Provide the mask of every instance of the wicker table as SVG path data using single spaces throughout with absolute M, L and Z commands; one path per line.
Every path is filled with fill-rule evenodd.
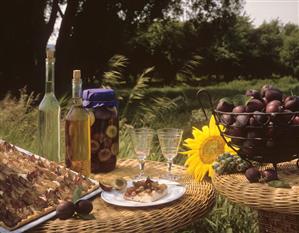
M 296 165 L 295 161 L 288 163 L 283 163 L 278 165 L 278 175 L 280 179 L 288 182 L 292 188 L 291 189 L 277 188 L 270 187 L 266 184 L 256 183 L 249 183 L 243 174 L 234 174 L 217 176 L 213 178 L 213 183 L 217 191 L 233 202 L 246 205 L 258 211 L 258 216 L 260 232 L 299 233 L 299 170 Z
M 93 201 L 94 208 L 93 213 L 96 219 L 87 221 L 71 219 L 67 220 L 62 220 L 54 219 L 36 228 L 34 232 L 45 232 L 49 233 L 54 232 L 124 232 L 174 232 L 187 226 L 206 214 L 213 207 L 215 200 L 215 193 L 213 187 L 210 183 L 204 181 L 200 183 L 195 181 L 189 176 L 185 174 L 185 168 L 180 166 L 173 166 L 173 173 L 182 176 L 180 182 L 186 185 L 187 190 L 184 196 L 180 199 L 174 202 L 160 206 L 137 209 L 119 207 L 110 205 L 102 201 L 100 197 L 96 197 Z M 95 179 L 106 178 L 112 179 L 116 177 L 120 177 L 129 178 L 134 175 L 138 174 L 138 163 L 134 160 L 123 160 L 118 162 L 117 169 L 110 173 L 94 176 Z M 158 162 L 148 161 L 146 163 L 145 172 L 152 177 L 157 177 L 166 172 L 166 164 Z

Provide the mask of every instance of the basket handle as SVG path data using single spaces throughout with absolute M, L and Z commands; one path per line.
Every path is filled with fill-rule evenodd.
M 211 111 L 215 118 L 216 124 L 217 127 L 219 131 L 221 136 L 227 145 L 236 153 L 238 153 L 238 151 L 232 146 L 231 142 L 228 142 L 228 141 L 225 137 L 220 127 L 220 119 L 217 117 L 219 117 L 214 110 L 211 96 L 207 90 L 205 89 L 200 89 L 197 93 L 198 98 L 199 96 L 199 102 L 201 106 L 201 108 L 207 120 L 209 120 L 205 110 L 201 101 L 201 98 L 204 94 L 208 98 Z
M 201 100 L 201 98 L 204 94 L 208 99 L 209 103 L 211 112 L 214 113 L 213 105 L 211 96 L 207 90 L 205 89 L 200 89 L 197 93 L 199 103 L 201 107 L 201 109 L 203 112 L 205 116 L 207 121 L 209 120 L 209 119 L 206 112 Z

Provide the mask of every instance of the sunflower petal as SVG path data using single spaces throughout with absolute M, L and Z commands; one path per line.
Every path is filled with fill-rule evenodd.
M 187 161 L 186 159 L 185 165 L 187 168 L 187 172 L 192 175 L 196 180 L 201 181 L 207 173 L 209 177 L 214 176 L 215 173 L 212 167 L 214 160 L 214 158 L 207 162 L 202 161 L 202 157 L 201 155 L 203 146 L 206 146 L 205 143 L 216 143 L 215 139 L 219 139 L 222 140 L 220 133 L 215 120 L 214 116 L 212 116 L 208 125 L 203 126 L 201 130 L 193 126 L 192 134 L 194 138 L 185 139 L 183 144 L 188 150 L 181 153 L 188 156 Z M 223 143 L 219 152 L 223 150 L 223 152 L 229 152 L 235 154 L 235 153 L 230 147 Z M 219 125 L 219 129 L 223 131 L 224 127 L 221 125 Z M 217 156 L 211 155 L 211 157 L 214 156 L 216 160 Z
M 218 129 L 216 125 L 215 117 L 212 115 L 210 119 L 209 124 L 210 131 L 215 132 L 213 131 L 218 131 Z

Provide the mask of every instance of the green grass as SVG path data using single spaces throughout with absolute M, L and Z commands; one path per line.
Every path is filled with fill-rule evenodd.
M 171 98 L 177 98 L 179 95 L 188 100 L 192 100 L 192 101 L 191 105 L 186 107 L 189 108 L 197 104 L 193 100 L 197 99 L 196 98 L 196 94 L 198 90 L 203 89 L 207 89 L 215 101 L 225 96 L 230 97 L 240 94 L 244 94 L 247 89 L 259 89 L 266 84 L 270 84 L 280 88 L 285 94 L 291 94 L 291 93 L 299 95 L 299 83 L 297 79 L 287 76 L 286 77 L 280 78 L 263 79 L 259 80 L 258 79 L 250 80 L 237 80 L 230 82 L 221 82 L 213 85 L 193 87 L 187 86 L 180 86 L 170 87 L 168 86 L 159 88 L 157 87 L 145 89 L 145 93 L 147 97 L 161 96 L 165 96 Z M 127 96 L 131 90 L 129 88 L 128 90 L 124 89 L 117 92 L 122 95 Z
M 166 127 L 179 127 L 184 129 L 184 139 L 191 136 L 192 126 L 200 127 L 207 122 L 202 112 L 196 95 L 197 91 L 203 87 L 176 86 L 176 87 L 150 88 L 144 88 L 141 97 L 129 101 L 129 95 L 132 90 L 119 90 L 117 94 L 123 98 L 120 102 L 121 127 L 120 140 L 120 157 L 125 158 L 132 157 L 133 154 L 130 145 L 130 140 L 126 125 L 140 126 L 145 125 L 155 129 Z M 37 152 L 36 136 L 37 136 L 37 105 L 41 96 L 28 95 L 25 90 L 22 90 L 19 98 L 8 96 L 0 102 L 0 137 L 10 142 L 33 152 Z M 191 226 L 180 232 L 213 232 L 217 233 L 226 232 L 258 232 L 256 213 L 245 207 L 230 203 L 227 199 L 218 196 L 215 208 L 205 218 L 200 219 Z M 285 77 L 279 79 L 275 78 L 267 80 L 257 80 L 247 81 L 241 80 L 228 83 L 221 83 L 205 87 L 209 92 L 215 101 L 223 97 L 233 97 L 234 95 L 243 94 L 245 90 L 254 88 L 258 89 L 263 85 L 267 83 L 273 84 L 281 89 L 287 94 L 299 94 L 299 84 L 297 80 L 289 77 Z M 158 144 L 157 139 L 155 139 L 152 153 L 149 159 L 163 161 Z M 61 100 L 63 116 L 67 110 L 68 102 L 68 97 Z M 183 164 L 186 158 L 181 155 L 176 158 L 176 163 Z M 63 118 L 62 120 L 62 148 L 64 148 Z M 206 100 L 202 99 L 206 108 L 209 106 Z M 211 114 L 209 108 L 207 113 Z

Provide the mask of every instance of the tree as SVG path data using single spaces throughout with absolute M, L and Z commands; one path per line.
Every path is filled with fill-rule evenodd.
M 66 11 L 63 17 L 60 31 L 56 46 L 56 75 L 61 83 L 61 92 L 67 85 L 69 88 L 69 77 L 73 68 L 81 68 L 85 77 L 90 77 L 100 74 L 103 70 L 103 66 L 108 60 L 112 56 L 117 53 L 123 53 L 126 51 L 125 46 L 126 42 L 131 38 L 138 26 L 148 24 L 154 20 L 164 16 L 163 10 L 168 7 L 177 5 L 177 1 L 167 0 L 149 0 L 151 1 L 141 0 L 136 1 L 130 0 L 88 0 L 84 1 L 80 0 L 68 0 Z
M 37 19 L 37 24 L 40 31 L 36 33 L 36 35 L 34 38 L 34 50 L 36 51 L 35 56 L 35 74 L 34 76 L 38 78 L 34 83 L 33 89 L 38 90 L 43 90 L 44 83 L 45 77 L 45 56 L 47 44 L 50 37 L 53 31 L 56 20 L 59 7 L 59 0 L 48 0 L 44 1 L 34 1 L 34 7 L 38 8 L 36 17 Z M 43 10 L 48 7 L 49 14 L 49 18 L 47 23 Z
M 56 52 L 55 53 L 56 58 L 55 69 L 55 76 L 58 81 L 59 79 L 59 84 L 57 87 L 57 91 L 61 93 L 67 90 L 70 90 L 71 71 L 73 66 L 70 60 L 73 56 L 78 56 L 75 50 L 74 45 L 73 47 L 70 40 L 71 36 L 72 38 L 74 21 L 78 11 L 80 2 L 79 0 L 67 0 L 66 3 L 67 4 L 66 9 L 64 15 L 62 15 L 62 19 L 60 28 L 55 48 Z
M 30 84 L 30 88 L 41 92 L 44 88 L 44 65 L 45 53 L 47 42 L 53 30 L 54 25 L 58 9 L 58 0 L 41 0 L 37 1 L 33 0 L 11 0 L 9 1 L 4 1 L 1 6 L 0 20 L 2 36 L 0 38 L 0 69 L 2 74 L 0 77 L 1 82 L 5 82 L 5 85 L 1 85 L 2 91 L 9 89 L 16 90 L 26 85 Z M 47 20 L 44 14 L 46 8 L 49 10 L 49 17 Z
M 138 73 L 144 68 L 143 65 L 152 66 L 156 66 L 159 74 L 168 84 L 175 80 L 175 76 L 176 72 L 186 59 L 193 56 L 194 49 L 197 49 L 197 43 L 203 41 L 203 36 L 197 34 L 204 32 L 208 29 L 213 33 L 208 34 L 212 36 L 214 32 L 223 31 L 240 8 L 241 4 L 238 0 L 230 1 L 214 0 L 206 1 L 194 0 L 190 1 L 189 21 L 185 24 L 174 19 L 179 17 L 184 13 L 183 4 L 186 1 L 162 0 L 140 0 L 136 1 L 130 0 L 100 0 L 102 1 L 90 0 L 83 1 L 75 0 L 70 0 L 67 2 L 73 6 L 67 7 L 65 15 L 63 16 L 62 25 L 56 47 L 57 51 L 57 65 L 56 73 L 58 78 L 62 83 L 61 87 L 65 87 L 70 82 L 65 78 L 70 76 L 72 68 L 81 68 L 85 77 L 100 76 L 103 71 L 103 65 L 115 54 L 125 54 L 129 59 L 134 61 L 134 65 L 129 66 L 130 71 Z M 163 37 L 163 40 L 159 40 L 153 47 L 144 49 L 144 46 L 150 45 L 145 40 L 156 37 Z M 199 30 L 192 31 L 189 33 L 187 29 L 192 29 L 199 28 Z M 155 51 L 152 53 L 148 53 L 149 50 Z M 71 11 L 71 15 L 66 13 Z M 141 33 L 146 33 L 145 37 Z M 193 41 L 188 41 L 189 37 Z M 202 26 L 204 24 L 209 26 Z M 208 39 L 205 41 L 212 41 Z
M 211 69 L 207 73 L 214 73 L 217 75 L 224 75 L 224 80 L 228 81 L 236 78 L 241 75 L 246 75 L 249 70 L 249 67 L 252 56 L 251 52 L 253 47 L 250 41 L 250 35 L 253 30 L 253 26 L 251 21 L 249 17 L 245 16 L 239 16 L 227 27 L 226 31 L 223 35 L 218 37 L 214 46 L 212 46 L 209 52 L 210 64 Z
M 279 21 L 275 20 L 268 23 L 263 23 L 260 27 L 253 31 L 251 39 L 251 43 L 255 45 L 253 52 L 254 66 L 255 70 L 260 77 L 268 77 L 275 73 L 277 74 L 281 73 L 282 69 L 280 61 L 280 50 L 283 42 L 281 33 L 282 27 Z
M 282 64 L 285 66 L 292 75 L 299 77 L 299 30 L 298 26 L 292 24 L 288 24 L 284 26 L 283 31 L 283 45 L 280 52 L 280 56 Z
M 161 20 L 153 23 L 147 28 L 144 30 L 138 30 L 136 36 L 132 38 L 129 42 L 133 48 L 130 52 L 132 63 L 136 65 L 130 67 L 134 73 L 139 71 L 140 67 L 144 67 L 155 66 L 157 75 L 162 82 L 169 84 L 176 82 L 174 78 L 176 74 L 190 54 L 190 52 L 187 48 L 188 39 L 187 36 L 188 34 L 185 29 L 186 25 L 182 22 L 171 20 L 167 21 Z

